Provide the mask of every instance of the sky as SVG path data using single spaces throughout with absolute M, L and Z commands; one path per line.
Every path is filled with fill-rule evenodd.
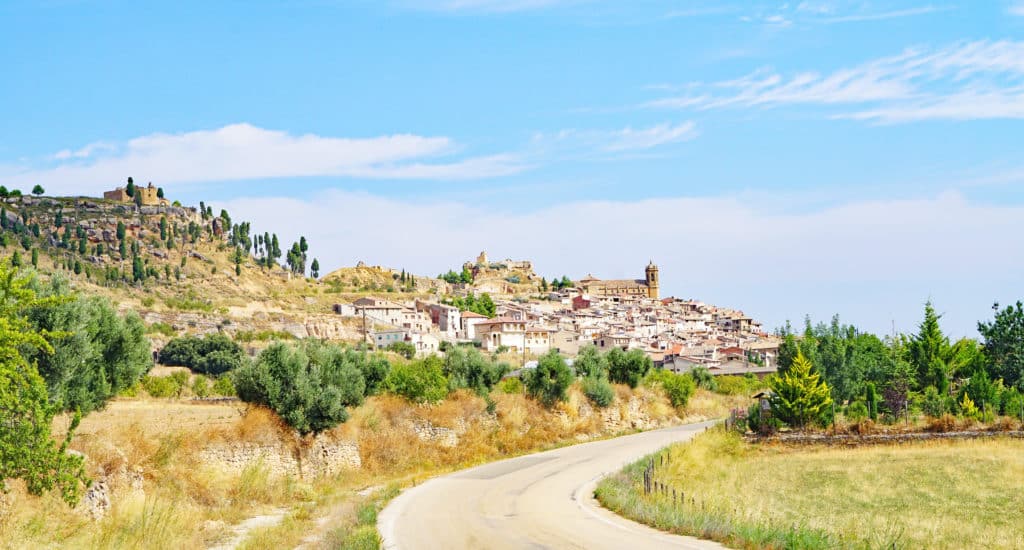
M 43 185 L 49 194 L 95 196 L 132 178 L 163 187 L 168 197 L 189 205 L 204 201 L 289 242 L 306 235 L 325 272 L 362 261 L 434 276 L 486 251 L 493 258 L 531 259 L 542 276 L 641 278 L 648 260 L 660 265 L 663 294 L 741 309 L 772 327 L 833 316 L 873 332 L 914 331 L 930 299 L 953 336 L 976 336 L 976 322 L 991 318 L 993 302 L 1006 304 L 1024 297 L 1024 1 L 901 2 L 838 0 L 766 2 L 547 0 L 349 0 L 132 2 L 81 0 L 0 1 L 0 183 L 10 188 Z

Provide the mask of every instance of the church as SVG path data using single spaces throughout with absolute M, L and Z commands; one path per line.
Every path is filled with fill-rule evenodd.
M 659 270 L 652 260 L 645 269 L 645 280 L 601 280 L 589 275 L 576 283 L 578 289 L 594 298 L 615 297 L 636 297 L 654 299 L 659 299 Z

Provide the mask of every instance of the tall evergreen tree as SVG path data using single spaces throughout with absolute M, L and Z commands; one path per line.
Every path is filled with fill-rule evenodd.
M 795 428 L 802 428 L 822 418 L 826 410 L 832 403 L 829 388 L 802 352 L 799 352 L 786 373 L 770 379 L 769 384 L 773 392 L 771 407 L 775 417 Z

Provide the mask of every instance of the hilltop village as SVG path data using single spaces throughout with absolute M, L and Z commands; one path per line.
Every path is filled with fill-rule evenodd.
M 463 282 L 454 283 L 449 290 L 456 300 L 417 299 L 404 301 L 369 296 L 333 306 L 336 314 L 365 320 L 365 338 L 380 350 L 401 342 L 410 343 L 419 354 L 434 353 L 456 343 L 473 344 L 488 352 L 506 352 L 534 357 L 553 349 L 572 357 L 584 346 L 592 344 L 604 351 L 614 348 L 643 350 L 657 364 L 675 372 L 686 372 L 697 366 L 707 367 L 712 374 L 751 374 L 762 376 L 774 372 L 779 340 L 763 331 L 761 324 L 742 312 L 697 301 L 660 296 L 659 267 L 652 262 L 645 267 L 642 280 L 603 280 L 589 274 L 575 283 L 566 279 L 549 285 L 535 274 L 530 261 L 489 261 L 485 252 L 474 261 L 463 265 Z M 488 316 L 457 304 L 478 303 L 482 298 L 493 308 Z
M 33 264 L 43 262 L 112 297 L 125 309 L 135 309 L 148 324 L 187 333 L 281 334 L 371 345 L 377 349 L 401 349 L 417 355 L 442 353 L 451 345 L 470 345 L 488 352 L 507 354 L 529 367 L 531 360 L 553 349 L 571 358 L 590 343 L 605 351 L 615 348 L 641 350 L 666 369 L 681 373 L 701 365 L 714 374 L 753 374 L 761 377 L 774 371 L 779 341 L 742 311 L 661 295 L 660 271 L 652 260 L 637 279 L 607 280 L 588 274 L 576 280 L 540 278 L 530 260 L 490 260 L 485 252 L 461 265 L 461 270 L 433 277 L 411 275 L 404 270 L 363 264 L 319 276 L 315 258 L 307 270 L 304 240 L 292 246 L 287 267 L 278 263 L 277 235 L 251 233 L 248 222 L 233 222 L 226 211 L 217 216 L 208 204 L 190 208 L 168 200 L 160 188 L 129 183 L 103 194 L 103 198 L 10 196 L 4 199 L 4 234 L 0 247 L 22 248 Z M 164 344 L 162 334 L 153 334 L 154 350 Z M 248 352 L 257 353 L 261 344 L 253 342 Z

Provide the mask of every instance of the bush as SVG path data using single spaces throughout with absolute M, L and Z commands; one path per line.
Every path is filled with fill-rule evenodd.
M 565 361 L 557 351 L 553 350 L 541 357 L 536 368 L 527 371 L 524 375 L 524 385 L 529 396 L 539 401 L 546 407 L 552 407 L 556 402 L 567 400 L 567 391 L 572 382 L 574 377 L 572 372 Z
M 753 375 L 749 376 L 724 375 L 715 378 L 716 388 L 713 390 L 717 393 L 725 395 L 743 395 L 748 396 L 755 393 L 759 390 L 767 387 L 767 384 Z
M 661 369 L 653 369 L 645 378 L 645 384 L 654 387 L 660 387 L 665 393 L 674 407 L 684 407 L 692 396 L 696 389 L 696 384 L 693 378 L 688 374 L 677 374 L 667 370 Z
M 610 381 L 629 385 L 632 388 L 636 388 L 644 376 L 651 370 L 653 363 L 651 359 L 640 350 L 635 349 L 625 352 L 615 347 L 606 356 L 609 368 L 609 377 Z
M 946 401 L 934 386 L 928 386 L 924 392 L 921 401 L 921 406 L 922 410 L 926 416 L 934 418 L 940 417 L 948 411 Z
M 344 359 L 344 353 L 340 348 L 308 341 L 303 345 L 276 343 L 264 350 L 255 361 L 236 370 L 232 377 L 239 398 L 245 402 L 264 406 L 272 410 L 285 422 L 302 435 L 321 432 L 334 427 L 348 419 L 347 407 L 359 405 L 364 398 L 365 384 L 360 370 Z
M 605 356 L 601 354 L 597 347 L 593 345 L 588 345 L 581 349 L 574 362 L 573 366 L 578 376 L 586 378 L 590 377 L 603 378 L 607 378 L 608 374 L 608 362 Z
M 159 353 L 160 364 L 186 367 L 196 372 L 211 375 L 219 375 L 237 368 L 243 365 L 245 361 L 245 355 L 241 346 L 223 334 L 213 334 L 203 337 L 188 336 L 172 339 Z
M 499 362 L 487 357 L 474 348 L 455 347 L 449 350 L 444 359 L 443 372 L 448 380 L 449 390 L 463 389 L 464 388 L 474 390 L 479 394 L 483 394 L 489 391 L 510 371 L 510 367 L 507 363 Z
M 748 408 L 747 420 L 748 428 L 753 432 L 761 436 L 771 436 L 778 432 L 783 423 L 777 419 L 764 414 L 759 403 L 755 403 Z
M 582 389 L 585 396 L 595 405 L 601 408 L 609 407 L 614 400 L 615 395 L 614 390 L 611 385 L 606 379 L 593 376 L 589 376 L 583 379 Z
M 385 386 L 390 392 L 403 397 L 410 401 L 418 403 L 435 403 L 444 399 L 448 393 L 448 382 L 443 373 L 442 369 L 443 361 L 434 355 L 420 360 L 404 364 L 394 365 L 391 369 L 385 381 Z
M 500 391 L 506 394 L 520 394 L 524 392 L 524 386 L 522 382 L 519 378 L 512 377 L 502 380 L 497 386 Z
M 717 384 L 714 376 L 712 375 L 707 367 L 700 366 L 696 366 L 689 373 L 698 387 L 711 391 L 715 391 L 717 388 Z M 742 379 L 741 377 L 735 377 Z
M 211 391 L 216 395 L 224 397 L 235 397 L 237 394 L 231 378 L 229 375 L 222 375 L 215 380 Z
M 209 396 L 211 392 L 209 381 L 204 376 L 197 376 L 193 382 L 191 390 L 194 395 L 199 398 L 205 398 Z
M 142 381 L 143 388 L 151 397 L 158 398 L 168 398 L 180 396 L 183 388 L 180 378 L 176 378 L 172 376 L 161 377 L 147 376 Z
M 855 424 L 860 422 L 868 417 L 868 413 L 867 406 L 861 401 L 855 401 L 846 407 L 845 416 L 848 421 Z
M 398 341 L 400 342 L 395 342 L 387 346 L 386 350 L 396 353 L 407 359 L 412 359 L 416 353 L 416 348 L 411 342 Z

